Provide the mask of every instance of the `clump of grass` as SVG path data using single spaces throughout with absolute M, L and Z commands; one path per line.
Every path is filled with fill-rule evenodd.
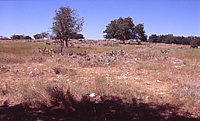
M 64 103 L 62 102 L 64 102 L 66 98 L 66 94 L 63 89 L 63 87 L 59 87 L 56 85 L 49 84 L 51 85 L 47 85 L 46 90 L 50 97 L 50 101 L 52 105 L 59 105 Z
M 173 93 L 172 91 L 171 94 L 173 98 L 173 99 L 172 103 L 178 106 L 179 107 L 183 108 L 181 109 L 183 110 L 191 112 L 196 112 L 192 115 L 198 116 L 200 111 L 199 105 L 200 95 L 199 96 L 200 90 L 199 91 L 200 87 L 199 85 L 194 85 L 183 83 L 181 84 L 179 84 L 177 90 L 176 89 Z
M 99 96 L 100 95 L 105 93 L 105 88 L 104 87 L 106 80 L 106 78 L 102 76 L 98 76 L 100 77 L 96 77 L 95 80 L 96 92 Z
M 19 89 L 21 90 L 17 93 L 21 93 L 21 102 L 27 106 L 40 107 L 41 105 L 52 106 L 57 106 L 61 105 L 68 106 L 72 106 L 74 101 L 73 97 L 70 92 L 69 89 L 66 91 L 65 92 L 64 87 L 53 83 L 43 84 L 45 83 L 36 82 L 33 84 L 26 84 L 28 83 L 21 84 L 21 88 L 23 88 L 24 89 Z
M 4 84 L 1 84 L 0 87 L 0 95 L 3 96 L 8 95 L 6 94 L 12 93 L 12 90 L 8 82 Z

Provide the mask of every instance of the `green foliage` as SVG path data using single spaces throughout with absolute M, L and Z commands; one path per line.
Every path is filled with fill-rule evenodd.
M 15 40 L 24 39 L 24 35 L 12 35 L 11 38 L 13 40 Z
M 178 44 L 187 45 L 191 45 L 191 47 L 198 47 L 196 46 L 200 45 L 200 37 L 196 37 L 190 36 L 186 37 L 180 36 L 182 37 L 178 36 L 173 36 L 172 34 L 164 35 L 158 35 L 158 36 L 155 34 L 151 34 L 153 35 L 149 36 L 149 40 L 147 41 L 152 42 L 158 43 L 173 44 Z
M 48 38 L 49 37 L 49 33 L 45 32 L 43 32 L 39 34 L 35 34 L 34 37 L 36 39 L 41 39 Z
M 55 18 L 54 16 L 53 20 L 54 20 L 52 29 L 54 34 L 57 35 L 55 36 L 61 40 L 62 47 L 64 45 L 64 41 L 66 42 L 66 46 L 68 46 L 68 40 L 74 36 L 75 34 L 76 36 L 78 31 L 79 32 L 82 30 L 83 22 L 84 24 L 83 17 L 82 18 L 78 18 L 77 11 L 73 9 L 72 9 L 69 7 L 60 7 L 59 10 L 54 11 L 56 12 Z
M 83 35 L 82 34 L 78 34 L 75 32 L 73 33 L 69 36 L 69 39 L 84 39 Z
M 125 40 L 134 39 L 140 39 L 141 41 L 145 41 L 148 39 L 145 39 L 146 37 L 143 24 L 139 24 L 135 27 L 134 23 L 133 22 L 132 18 L 128 17 L 124 19 L 120 17 L 119 19 L 116 19 L 106 26 L 106 30 L 102 32 L 107 34 L 103 36 L 105 37 L 104 38 L 110 39 L 114 39 L 123 40 L 123 43 L 125 43 Z
M 43 32 L 41 34 L 43 39 L 44 38 L 48 38 L 49 37 L 49 33 L 45 32 Z
M 29 39 L 33 39 L 29 36 L 19 35 L 12 35 L 11 38 L 12 40 L 16 40 Z M 3 39 L 7 39 L 9 38 L 5 38 Z
M 42 37 L 42 35 L 40 34 L 35 34 L 34 37 L 36 39 L 41 39 Z
M 29 36 L 25 36 L 24 40 L 25 39 L 33 39 Z
M 144 24 L 139 24 L 136 26 L 135 27 L 136 38 L 141 40 L 142 41 L 147 41 L 147 35 L 145 35 L 144 26 Z

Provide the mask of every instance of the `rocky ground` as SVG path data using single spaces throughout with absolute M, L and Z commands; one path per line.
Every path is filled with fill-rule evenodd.
M 190 47 L 186 45 L 169 45 L 163 44 L 143 43 L 139 45 L 135 42 L 130 42 L 125 45 L 112 41 L 83 40 L 81 41 L 70 41 L 71 48 L 64 48 L 64 52 L 61 54 L 57 51 L 59 47 L 58 45 L 52 45 L 52 42 L 46 46 L 44 42 L 42 48 L 33 48 L 30 54 L 21 58 L 24 61 L 17 63 L 9 63 L 1 62 L 0 74 L 1 80 L 0 88 L 1 90 L 0 101 L 1 105 L 15 106 L 24 102 L 37 102 L 39 96 L 34 96 L 35 92 L 40 92 L 43 98 L 47 99 L 45 95 L 45 85 L 54 84 L 61 86 L 64 92 L 68 90 L 72 93 L 74 98 L 78 101 L 82 100 L 84 96 L 88 96 L 93 93 L 95 97 L 90 97 L 94 104 L 103 104 L 103 97 L 113 96 L 122 99 L 122 103 L 133 103 L 133 98 L 137 104 L 149 104 L 153 103 L 157 105 L 163 105 L 170 104 L 178 107 L 177 115 L 184 116 L 188 113 L 189 117 L 200 118 L 200 78 L 199 74 L 200 70 L 200 60 L 199 49 L 190 49 Z M 174 114 L 172 110 L 164 113 L 169 116 Z M 8 56 L 2 56 L 2 58 L 11 57 L 10 55 Z M 47 105 L 51 106 L 51 103 L 46 102 Z M 114 116 L 114 113 L 109 116 Z M 44 101 L 42 98 L 40 101 Z

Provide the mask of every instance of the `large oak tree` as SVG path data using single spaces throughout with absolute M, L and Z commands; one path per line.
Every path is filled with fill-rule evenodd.
M 145 37 L 146 37 L 143 24 L 138 24 L 136 27 L 134 24 L 132 18 L 128 17 L 123 19 L 121 16 L 119 19 L 114 19 L 116 20 L 111 21 L 111 23 L 106 26 L 106 30 L 102 32 L 105 33 L 104 38 L 111 39 L 113 39 L 122 40 L 124 44 L 125 42 L 125 40 L 136 39 L 140 39 L 142 41 L 146 41 Z
M 54 16 L 53 20 L 54 20 L 52 29 L 54 34 L 55 34 L 57 38 L 59 38 L 61 42 L 61 45 L 63 48 L 64 44 L 64 40 L 66 43 L 66 47 L 68 47 L 68 40 L 74 35 L 76 35 L 73 33 L 77 33 L 76 34 L 82 30 L 82 27 L 84 22 L 83 17 L 79 18 L 78 17 L 77 11 L 73 9 L 72 9 L 69 7 L 60 7 L 59 10 L 54 11 L 56 12 L 55 18 Z

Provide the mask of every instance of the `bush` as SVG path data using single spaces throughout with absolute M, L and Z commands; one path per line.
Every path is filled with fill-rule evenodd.
M 192 41 L 190 42 L 191 48 L 198 48 L 198 44 L 197 41 Z

